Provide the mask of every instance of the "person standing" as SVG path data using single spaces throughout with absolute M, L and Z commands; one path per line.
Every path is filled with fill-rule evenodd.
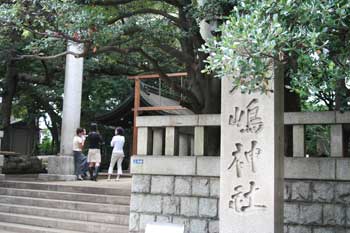
M 83 180 L 83 176 L 85 175 L 86 170 L 85 165 L 86 167 L 86 157 L 83 155 L 82 150 L 84 146 L 85 138 L 85 130 L 82 128 L 77 128 L 76 130 L 76 134 L 73 139 L 73 152 L 75 167 L 75 173 L 77 177 L 78 180 Z
M 108 171 L 108 181 L 110 181 L 113 173 L 113 169 L 115 165 L 116 162 L 117 164 L 117 174 L 116 181 L 118 181 L 120 177 L 121 174 L 122 176 L 122 162 L 124 158 L 124 153 L 123 149 L 125 141 L 124 132 L 123 128 L 121 127 L 117 127 L 115 131 L 115 135 L 112 139 L 111 141 L 111 145 L 113 148 L 111 159 Z
M 90 131 L 87 138 L 89 146 L 88 153 L 89 172 L 90 176 L 90 180 L 98 181 L 97 180 L 97 178 L 101 161 L 101 152 L 100 147 L 103 141 L 101 135 L 98 133 L 97 128 L 97 124 L 93 123 L 91 125 Z

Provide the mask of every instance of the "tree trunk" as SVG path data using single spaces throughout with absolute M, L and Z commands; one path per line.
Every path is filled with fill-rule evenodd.
M 349 91 L 346 87 L 345 80 L 346 79 L 340 79 L 338 80 L 337 81 L 337 86 L 335 96 L 335 110 L 338 111 L 343 111 L 348 105 L 347 101 L 348 95 L 347 95 Z
M 340 79 L 338 80 L 337 81 L 337 85 L 335 97 L 335 110 L 343 112 L 345 108 L 346 110 L 348 106 L 349 91 L 346 86 L 345 79 Z M 350 156 L 348 149 L 349 149 L 350 128 L 345 125 L 344 124 L 343 129 L 343 140 L 344 152 L 345 156 Z
M 4 90 L 2 96 L 2 104 L 1 108 L 2 120 L 2 128 L 7 129 L 10 125 L 12 105 L 12 101 L 14 96 L 16 92 L 17 84 L 17 72 L 16 68 L 15 63 L 14 61 L 9 60 L 6 67 L 6 73 L 4 85 Z
M 295 71 L 297 70 L 297 66 L 296 61 L 297 60 L 296 56 L 292 56 L 289 60 L 288 62 L 289 70 L 286 70 L 285 74 L 284 83 L 285 87 L 284 88 L 284 112 L 300 112 L 301 110 L 300 98 L 298 94 L 296 92 L 292 92 L 289 88 L 285 88 L 291 85 L 291 77 L 292 76 L 288 75 L 290 70 L 292 70 Z M 284 127 L 285 146 L 284 151 L 284 155 L 290 157 L 294 156 L 293 155 L 293 126 L 289 125 Z

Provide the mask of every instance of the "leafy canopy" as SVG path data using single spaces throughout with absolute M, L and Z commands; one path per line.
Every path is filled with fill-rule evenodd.
M 224 24 L 219 28 L 220 36 L 207 43 L 203 50 L 210 54 L 207 60 L 207 65 L 203 72 L 215 72 L 217 77 L 232 77 L 234 84 L 240 87 L 242 92 L 254 90 L 267 91 L 267 80 L 271 77 L 270 68 L 272 62 L 280 62 L 288 65 L 290 58 L 296 59 L 297 69 L 291 69 L 291 75 L 293 79 L 293 88 L 300 94 L 305 96 L 323 91 L 328 92 L 334 92 L 336 80 L 349 78 L 349 57 L 350 53 L 349 40 L 350 10 L 350 2 L 345 0 L 261 0 L 255 1 L 243 0 L 238 2 L 236 6 Z

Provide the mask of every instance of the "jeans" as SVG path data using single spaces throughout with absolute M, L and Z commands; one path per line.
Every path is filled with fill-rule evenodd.
M 118 175 L 122 175 L 122 163 L 124 156 L 124 154 L 114 153 L 112 153 L 109 169 L 108 170 L 108 174 L 113 174 L 113 169 L 115 165 L 116 161 L 117 163 L 117 173 Z
M 83 155 L 81 151 L 73 151 L 75 166 L 75 173 L 77 176 L 80 175 L 84 175 L 88 170 L 88 166 L 87 159 L 85 155 Z

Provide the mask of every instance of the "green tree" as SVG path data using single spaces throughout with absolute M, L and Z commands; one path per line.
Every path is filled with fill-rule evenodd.
M 25 83 L 31 88 L 35 85 L 50 87 L 41 89 L 39 91 L 47 90 L 44 96 L 51 95 L 55 102 L 61 102 L 59 94 L 63 84 L 62 76 L 65 46 L 67 39 L 84 44 L 84 53 L 73 55 L 86 57 L 86 63 L 84 75 L 86 80 L 92 80 L 98 77 L 108 78 L 122 77 L 126 75 L 143 73 L 147 72 L 158 73 L 164 78 L 168 72 L 188 71 L 189 77 L 185 86 L 181 86 L 169 79 L 164 79 L 165 83 L 186 98 L 180 103 L 198 113 L 218 113 L 220 108 L 220 81 L 216 79 L 210 74 L 205 74 L 201 72 L 205 65 L 204 61 L 207 57 L 206 53 L 199 50 L 204 43 L 200 30 L 199 23 L 203 16 L 203 12 L 209 12 L 212 16 L 226 12 L 233 3 L 209 1 L 202 8 L 196 1 L 184 0 L 143 1 L 131 0 L 101 1 L 45 0 L 31 0 L 15 1 L 1 1 L 0 14 L 1 32 L 4 36 L 0 43 L 4 46 L 1 53 L 7 58 L 2 68 L 4 72 L 3 93 L 4 100 L 2 106 L 3 124 L 5 128 L 9 123 L 13 100 L 19 92 L 18 87 Z M 59 114 L 60 104 L 48 103 L 55 108 L 54 112 Z M 91 104 L 85 109 L 94 111 Z M 90 89 L 90 93 L 84 96 L 91 96 L 94 90 Z M 214 12 L 210 5 L 218 7 Z M 104 104 L 96 104 L 97 109 Z M 50 88 L 55 90 L 53 94 Z M 88 88 L 90 84 L 84 85 Z
M 205 71 L 209 73 L 213 71 L 219 77 L 232 77 L 233 83 L 243 91 L 250 91 L 255 90 L 266 91 L 268 80 L 270 76 L 269 69 L 271 62 L 278 62 L 284 64 L 287 70 L 288 88 L 296 92 L 306 101 L 311 97 L 319 102 L 323 102 L 330 110 L 336 109 L 341 110 L 349 107 L 350 90 L 346 85 L 349 79 L 349 70 L 350 2 L 341 0 L 332 1 L 300 0 L 262 0 L 256 1 L 244 0 L 239 2 L 220 29 L 220 36 L 208 43 L 204 51 L 211 54 L 207 60 L 208 65 Z

